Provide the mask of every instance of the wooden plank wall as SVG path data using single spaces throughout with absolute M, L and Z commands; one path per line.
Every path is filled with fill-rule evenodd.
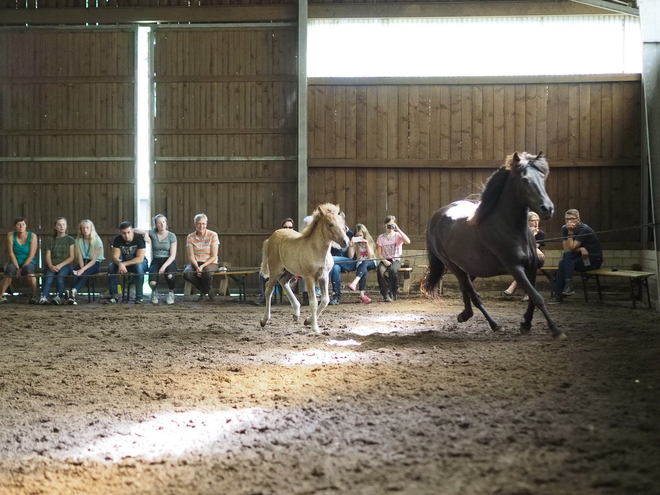
M 20 216 L 27 217 L 29 230 L 50 236 L 55 218 L 63 216 L 69 220 L 69 232 L 75 235 L 79 221 L 86 218 L 93 220 L 100 235 L 108 240 L 117 233 L 117 226 L 121 219 L 134 220 L 134 32 L 130 29 L 58 30 L 11 30 L 0 31 L 0 234 L 13 230 L 13 218 Z M 0 244 L 0 258 L 4 263 L 7 259 L 4 239 Z
M 220 258 L 237 266 L 252 267 L 260 265 L 262 242 L 278 227 L 283 218 L 297 216 L 297 96 L 296 67 L 297 35 L 294 27 L 236 28 L 156 29 L 154 61 L 156 90 L 156 104 L 154 126 L 155 149 L 153 212 L 166 214 L 179 238 L 180 247 L 177 262 L 185 267 L 185 235 L 194 231 L 193 218 L 196 213 L 206 213 L 209 219 L 209 228 L 220 234 Z
M 382 222 L 386 214 L 394 214 L 417 247 L 421 248 L 426 225 L 433 212 L 442 205 L 478 193 L 487 177 L 514 151 L 545 152 L 551 167 L 547 188 L 558 213 L 540 227 L 551 236 L 557 236 L 563 221 L 563 212 L 569 208 L 578 208 L 584 221 L 599 231 L 640 225 L 640 81 L 588 82 L 578 83 L 534 84 L 441 84 L 431 85 L 397 84 L 387 85 L 315 84 L 309 86 L 309 207 L 328 201 L 339 203 L 346 212 L 349 223 L 363 222 L 374 234 L 383 231 Z M 601 235 L 604 242 L 626 241 L 638 242 L 640 237 L 638 229 Z

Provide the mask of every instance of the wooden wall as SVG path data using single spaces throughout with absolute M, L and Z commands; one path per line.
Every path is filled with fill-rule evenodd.
M 238 266 L 256 266 L 260 263 L 262 242 L 278 227 L 283 218 L 297 216 L 297 88 L 296 69 L 297 35 L 294 27 L 238 28 L 156 29 L 154 63 L 156 90 L 156 104 L 154 126 L 155 149 L 153 212 L 166 214 L 180 239 L 179 262 L 181 267 L 185 262 L 185 234 L 194 231 L 193 218 L 196 213 L 207 213 L 210 228 L 220 234 L 220 258 Z
M 55 218 L 62 216 L 68 218 L 71 232 L 76 233 L 78 221 L 87 218 L 92 219 L 101 235 L 109 239 L 117 233 L 118 219 L 134 220 L 134 146 L 134 33 L 132 29 L 108 29 L 46 30 L 0 30 L 0 233 L 13 230 L 13 218 L 26 216 L 29 229 L 40 234 L 50 235 Z M 0 245 L 0 255 L 4 263 L 6 259 L 4 238 Z
M 407 84 L 403 82 L 384 84 L 312 83 L 309 90 L 309 206 L 328 201 L 340 202 L 350 223 L 363 222 L 373 232 L 381 232 L 385 215 L 395 214 L 405 232 L 421 247 L 426 225 L 433 212 L 442 205 L 478 193 L 485 179 L 514 151 L 545 152 L 551 167 L 547 187 L 558 213 L 541 227 L 552 236 L 559 234 L 565 209 L 578 207 L 584 221 L 600 231 L 639 225 L 640 219 L 640 82 L 635 78 L 614 76 L 612 81 L 591 82 L 484 84 Z M 639 230 L 632 230 L 602 236 L 604 241 L 640 241 Z

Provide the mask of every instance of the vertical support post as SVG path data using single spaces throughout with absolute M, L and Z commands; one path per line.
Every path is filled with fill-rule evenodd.
M 307 38 L 308 16 L 308 7 L 307 0 L 299 0 L 298 5 L 298 162 L 298 226 L 302 229 L 302 219 L 308 215 L 308 134 L 307 130 L 308 122 L 308 100 L 307 77 Z

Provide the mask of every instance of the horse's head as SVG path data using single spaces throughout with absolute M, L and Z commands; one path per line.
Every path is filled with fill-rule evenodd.
M 547 193 L 545 187 L 545 181 L 549 173 L 549 166 L 542 152 L 535 156 L 526 152 L 519 154 L 516 151 L 507 162 L 517 180 L 517 184 L 516 193 L 520 202 L 525 205 L 532 211 L 536 212 L 540 218 L 546 220 L 552 217 L 554 210 L 554 205 Z
M 328 203 L 317 207 L 313 214 L 314 231 L 321 232 L 326 239 L 332 241 L 342 249 L 346 249 L 349 244 L 349 240 L 346 234 L 345 222 L 344 217 L 340 213 L 340 209 L 338 205 Z

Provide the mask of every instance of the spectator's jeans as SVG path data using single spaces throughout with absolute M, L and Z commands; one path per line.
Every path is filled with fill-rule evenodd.
M 74 291 L 79 292 L 82 287 L 86 284 L 89 276 L 95 275 L 100 272 L 100 262 L 96 262 L 95 264 L 90 267 L 86 269 L 82 276 L 77 276 L 73 279 L 72 288 Z
M 157 283 L 160 277 L 159 272 L 162 265 L 166 262 L 168 258 L 154 258 L 149 268 L 149 283 Z M 177 267 L 175 262 L 173 262 L 165 268 L 165 277 L 168 287 L 170 291 L 174 290 L 175 286 L 175 282 L 174 275 L 177 271 Z
M 127 266 L 127 271 L 135 275 L 134 281 L 136 298 L 142 298 L 143 294 L 144 275 L 148 269 L 148 262 L 145 257 L 142 263 Z M 108 267 L 108 275 L 110 296 L 114 296 L 118 295 L 117 289 L 118 283 L 118 266 L 111 262 Z
M 336 297 L 341 297 L 341 273 L 355 271 L 356 267 L 356 260 L 347 257 L 333 256 L 334 264 L 330 272 L 330 278 L 333 291 Z
M 379 263 L 377 271 L 379 287 L 382 295 L 385 297 L 389 292 L 392 296 L 396 296 L 398 289 L 398 270 L 401 266 L 401 261 L 398 259 L 392 261 L 389 267 L 385 265 L 382 261 Z
M 563 253 L 562 258 L 559 263 L 553 290 L 554 294 L 561 294 L 567 285 L 572 283 L 573 275 L 573 271 L 584 272 L 599 269 L 602 263 L 602 258 L 589 255 L 590 266 L 585 266 L 584 261 L 580 253 L 567 251 Z
M 185 280 L 190 283 L 199 291 L 202 296 L 210 293 L 212 289 L 213 274 L 219 270 L 219 264 L 215 263 L 211 263 L 203 268 L 201 277 L 198 277 L 195 269 L 192 265 L 188 265 L 185 269 L 183 275 Z
M 73 270 L 71 263 L 62 267 L 58 272 L 54 272 L 47 267 L 44 269 L 44 278 L 42 286 L 42 296 L 44 297 L 48 296 L 54 279 L 56 279 L 57 296 L 63 296 L 64 293 L 67 276 L 71 274 Z
M 368 271 L 376 269 L 376 264 L 374 260 L 367 260 L 358 262 L 356 270 L 356 277 L 360 277 L 359 286 L 359 291 L 364 291 L 366 288 L 366 279 Z

